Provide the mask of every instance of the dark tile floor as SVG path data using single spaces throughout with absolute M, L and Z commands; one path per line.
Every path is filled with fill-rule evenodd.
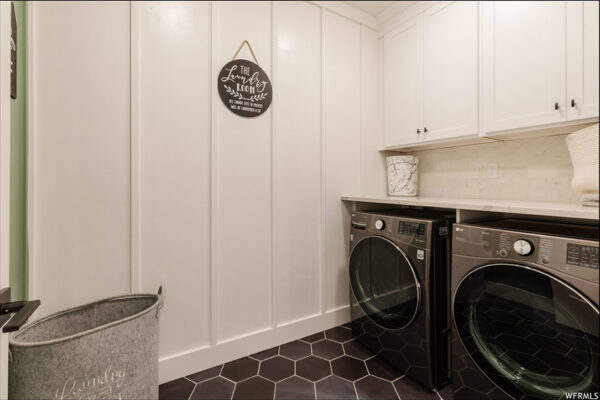
M 319 333 L 169 382 L 160 386 L 160 399 L 292 399 L 296 400 L 313 399 L 332 399 L 344 400 L 355 399 L 452 400 L 452 391 L 449 385 L 437 393 L 433 393 L 413 382 L 389 365 L 375 356 L 353 338 L 348 324 Z

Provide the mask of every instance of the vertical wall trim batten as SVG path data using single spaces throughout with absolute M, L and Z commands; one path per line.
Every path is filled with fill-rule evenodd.
M 477 122 L 478 126 L 477 132 L 479 136 L 484 136 L 483 123 L 485 117 L 484 110 L 485 106 L 483 102 L 484 90 L 483 91 L 484 86 L 483 82 L 484 76 L 483 60 L 484 54 L 484 48 L 483 44 L 484 40 L 481 33 L 484 25 L 484 10 L 478 2 L 477 7 L 477 28 L 478 54 L 477 58 L 478 66 L 478 88 L 477 92 L 478 98 L 477 102 L 478 108 Z
M 363 119 L 363 70 L 364 72 L 363 53 L 364 25 L 360 23 L 359 48 L 359 119 L 359 136 L 360 134 L 359 143 L 360 147 L 359 156 L 359 169 L 360 173 L 359 180 L 359 192 L 365 194 L 365 187 L 363 173 L 363 148 L 364 142 Z
M 140 9 L 140 4 L 132 1 L 130 4 L 130 288 L 131 292 L 139 292 L 142 290 L 141 273 L 141 223 L 140 212 L 141 208 L 140 201 L 140 136 L 139 132 L 140 128 L 140 105 L 139 82 L 140 78 L 139 61 L 140 23 L 139 25 Z
M 27 6 L 27 35 L 28 39 L 27 52 L 27 130 L 27 146 L 28 150 L 27 163 L 27 225 L 28 289 L 28 299 L 37 298 L 37 287 L 34 280 L 37 263 L 37 259 L 35 235 L 37 231 L 36 222 L 36 198 L 35 194 L 36 164 L 35 137 L 37 130 L 37 125 L 35 116 L 36 106 L 36 98 L 34 91 L 36 86 L 35 65 L 35 53 L 34 48 L 36 44 L 35 39 L 36 30 L 35 27 L 37 22 L 35 16 L 36 2 L 30 2 Z
M 321 208 L 320 206 L 321 213 L 320 220 L 321 224 L 320 251 L 320 298 L 321 314 L 325 314 L 327 310 L 327 299 L 326 274 L 327 270 L 326 221 L 326 164 L 325 159 L 326 151 L 324 115 L 325 101 L 324 103 L 326 81 L 325 72 L 325 19 L 327 10 L 321 6 L 321 108 L 320 118 L 321 120 L 321 182 Z
M 270 260 L 271 274 L 271 297 L 270 301 L 271 307 L 272 328 L 276 328 L 279 324 L 277 302 L 278 304 L 278 292 L 277 269 L 275 263 L 277 259 L 276 255 L 275 222 L 278 204 L 276 200 L 276 193 L 275 186 L 277 183 L 277 166 L 275 153 L 277 146 L 277 130 L 278 123 L 276 102 L 272 101 L 271 106 L 271 233 L 271 256 Z M 277 46 L 278 28 L 276 15 L 277 3 L 278 2 L 271 2 L 271 33 L 272 37 L 271 52 L 271 70 L 272 94 L 275 99 L 277 95 L 276 91 L 278 87 L 277 62 L 278 53 Z
M 217 39 L 216 22 L 218 15 L 217 2 L 211 0 L 211 36 L 210 40 L 211 46 L 211 53 L 210 58 L 211 66 L 209 75 L 210 88 L 209 92 L 211 108 L 210 127 L 210 192 L 210 229 L 211 233 L 210 246 L 210 345 L 216 345 L 218 342 L 218 319 L 217 286 L 218 282 L 217 269 L 217 244 L 218 224 L 214 222 L 217 221 L 218 211 L 217 160 L 218 143 L 217 140 L 217 117 L 214 113 L 216 109 L 215 105 L 216 97 L 216 91 L 214 87 L 213 77 L 217 76 L 218 72 L 217 57 L 216 58 L 217 47 L 215 43 Z

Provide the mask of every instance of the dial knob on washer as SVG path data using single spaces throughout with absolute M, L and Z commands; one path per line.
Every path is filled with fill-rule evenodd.
M 527 240 L 523 239 L 518 239 L 520 240 L 515 241 L 513 245 L 513 248 L 516 253 L 522 256 L 526 256 L 531 254 L 534 250 L 532 243 Z
M 382 220 L 379 219 L 375 221 L 374 225 L 377 230 L 383 230 L 385 227 L 385 222 Z

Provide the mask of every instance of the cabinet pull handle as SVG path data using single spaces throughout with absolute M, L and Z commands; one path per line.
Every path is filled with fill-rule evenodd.
M 420 129 L 417 129 L 416 133 L 419 134 L 421 133 Z
M 571 99 L 571 104 L 570 102 L 571 106 L 571 107 L 575 107 L 576 105 L 576 103 L 574 99 Z
M 427 133 L 428 131 L 428 130 L 425 126 L 424 128 L 424 133 Z
M 555 102 L 554 107 L 555 110 L 559 110 L 559 103 L 557 102 Z

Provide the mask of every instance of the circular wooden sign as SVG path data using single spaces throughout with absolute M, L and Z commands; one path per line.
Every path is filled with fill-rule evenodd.
M 223 103 L 229 110 L 238 115 L 245 117 L 255 117 L 260 115 L 268 109 L 272 100 L 272 87 L 268 76 L 260 66 L 248 60 L 242 59 L 231 61 L 224 66 L 219 73 L 217 82 L 219 95 Z

